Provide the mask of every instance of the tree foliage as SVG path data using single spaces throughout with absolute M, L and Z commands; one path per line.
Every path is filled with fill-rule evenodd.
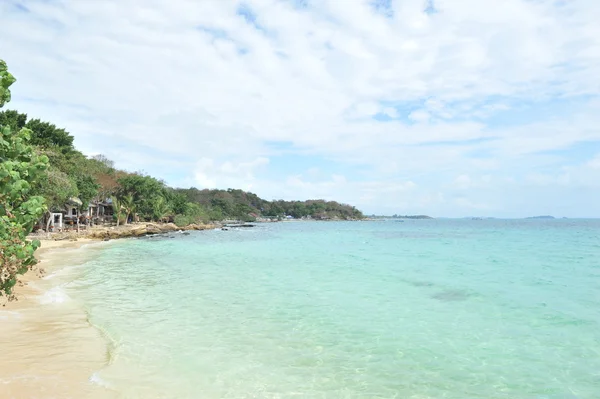
M 122 220 L 124 213 L 124 208 L 120 200 L 115 196 L 111 198 L 111 203 L 116 221 L 116 225 L 119 226 L 121 220 Z
M 44 178 L 39 179 L 35 186 L 34 191 L 45 198 L 47 209 L 51 212 L 61 211 L 69 199 L 78 196 L 79 192 L 75 183 L 68 175 L 50 164 L 43 177 Z
M 194 188 L 176 190 L 181 194 L 185 195 L 190 202 L 198 203 L 213 211 L 218 211 L 224 218 L 233 218 L 241 220 L 252 220 L 256 216 L 274 217 L 274 218 L 290 216 L 296 218 L 303 218 L 308 217 L 319 220 L 336 219 L 346 220 L 351 219 L 363 219 L 363 214 L 353 206 L 332 201 L 319 200 L 297 201 L 268 201 L 260 198 L 256 194 L 237 189 L 219 190 L 201 190 Z
M 169 205 L 163 196 L 159 196 L 154 199 L 153 205 L 153 220 L 161 221 L 168 216 L 171 211 Z
M 55 125 L 48 122 L 44 122 L 38 119 L 34 119 L 27 122 L 25 126 L 33 132 L 31 140 L 31 144 L 45 148 L 57 148 L 64 152 L 69 152 L 73 147 L 73 142 L 74 138 L 63 128 L 57 128 Z
M 134 174 L 129 174 L 119 178 L 118 182 L 120 187 L 118 191 L 120 199 L 130 194 L 136 206 L 137 212 L 139 216 L 145 219 L 154 219 L 154 206 L 156 201 L 160 198 L 164 198 L 166 187 L 164 183 L 152 177 L 136 173 Z
M 7 126 L 16 131 L 21 129 L 25 126 L 27 119 L 27 115 L 19 113 L 13 110 L 8 110 L 0 112 L 0 125 Z
M 11 125 L 0 125 L 0 295 L 5 295 L 12 299 L 12 289 L 16 282 L 17 275 L 25 273 L 30 267 L 36 263 L 34 252 L 39 246 L 39 241 L 28 241 L 27 236 L 32 230 L 34 225 L 45 211 L 44 197 L 32 195 L 32 190 L 41 174 L 47 168 L 48 158 L 44 156 L 38 156 L 29 142 L 32 132 L 27 128 L 13 129 Z M 10 100 L 10 92 L 9 87 L 16 81 L 8 71 L 5 62 L 0 60 L 0 107 Z
M 130 194 L 128 194 L 124 196 L 120 199 L 121 207 L 123 210 L 125 214 L 125 224 L 127 224 L 130 216 L 133 216 L 136 210 L 136 205 L 133 196 Z

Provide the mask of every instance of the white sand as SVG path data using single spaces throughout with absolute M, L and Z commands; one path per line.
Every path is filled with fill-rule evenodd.
M 21 278 L 22 284 L 15 289 L 18 300 L 7 303 L 3 300 L 0 307 L 0 390 L 0 399 L 48 398 L 58 398 L 62 399 L 109 398 L 115 397 L 113 392 L 92 382 L 94 373 L 102 368 L 108 362 L 106 342 L 98 330 L 91 326 L 83 309 L 80 305 L 65 298 L 59 280 L 38 277 L 35 272 L 30 272 Z M 42 240 L 42 246 L 36 255 L 41 261 L 38 267 L 45 269 L 48 275 L 64 268 L 76 254 L 73 250 L 79 248 L 83 245 L 98 242 L 90 239 L 79 239 L 75 241 L 60 241 Z

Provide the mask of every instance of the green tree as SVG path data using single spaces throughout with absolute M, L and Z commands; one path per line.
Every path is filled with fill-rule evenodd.
M 73 142 L 74 138 L 64 129 L 55 127 L 57 126 L 48 122 L 44 122 L 38 119 L 34 119 L 27 122 L 25 126 L 33 132 L 31 140 L 31 144 L 46 148 L 58 148 L 61 152 L 66 153 L 73 150 Z
M 45 172 L 43 176 L 34 186 L 34 193 L 44 197 L 48 213 L 48 218 L 46 226 L 46 231 L 48 231 L 51 220 L 51 213 L 57 211 L 63 211 L 66 203 L 70 198 L 75 197 L 79 194 L 76 183 L 67 175 L 51 165 Z
M 153 206 L 153 219 L 158 221 L 162 221 L 166 217 L 167 217 L 171 210 L 167 202 L 164 197 L 160 196 L 154 199 Z
M 171 209 L 174 214 L 185 214 L 187 210 L 189 203 L 185 195 L 181 193 L 172 191 L 174 190 L 169 190 L 167 195 L 165 199 L 167 200 Z
M 79 194 L 78 193 L 79 198 L 82 202 L 82 209 L 87 209 L 91 200 L 97 196 L 100 186 L 97 182 L 91 175 L 84 173 L 75 175 L 75 180 L 76 184 Z
M 189 202 L 186 205 L 184 213 L 179 213 L 175 215 L 174 219 L 175 225 L 182 227 L 195 223 L 208 223 L 209 219 L 209 215 L 205 207 L 198 203 Z
M 117 179 L 120 186 L 119 192 L 119 196 L 122 197 L 128 194 L 132 195 L 136 206 L 137 214 L 147 219 L 152 219 L 154 216 L 154 206 L 155 200 L 159 197 L 164 197 L 166 189 L 164 183 L 152 177 L 139 174 L 130 174 Z
M 0 112 L 0 125 L 9 127 L 13 130 L 17 131 L 25 127 L 27 120 L 27 114 L 22 114 L 14 110 L 8 110 Z
M 233 216 L 235 203 L 232 197 L 229 193 L 225 192 L 218 192 L 214 194 L 214 197 L 210 200 L 211 207 L 220 209 L 224 216 Z
M 69 198 L 77 197 L 79 194 L 76 184 L 68 175 L 52 166 L 49 166 L 41 179 L 40 178 L 35 187 L 35 193 L 44 197 L 48 211 L 60 211 L 64 210 L 65 205 Z
M 103 165 L 105 169 L 103 170 L 113 170 L 114 168 L 114 161 L 110 160 L 106 156 L 102 154 L 94 155 L 91 159 Z
M 121 203 L 119 199 L 115 196 L 114 195 L 111 199 L 111 203 L 116 221 L 116 225 L 118 228 L 121 219 L 123 216 L 124 212 L 124 208 Z
M 29 143 L 31 132 L 27 129 L 14 130 L 9 126 L 1 125 L 0 131 L 0 295 L 5 295 L 10 299 L 14 298 L 12 290 L 17 280 L 17 275 L 25 273 L 29 268 L 37 263 L 34 253 L 40 244 L 37 240 L 31 241 L 27 240 L 27 235 L 32 231 L 33 227 L 45 211 L 44 197 L 32 195 L 32 188 L 47 166 L 48 158 L 44 156 L 38 157 Z M 8 71 L 5 61 L 0 60 L 0 108 L 11 99 L 9 87 L 17 80 Z
M 131 194 L 127 194 L 121 198 L 121 204 L 123 211 L 124 209 L 125 217 L 125 222 L 123 223 L 127 224 L 129 219 L 130 214 L 131 215 L 133 216 L 135 212 L 135 204 L 133 196 Z

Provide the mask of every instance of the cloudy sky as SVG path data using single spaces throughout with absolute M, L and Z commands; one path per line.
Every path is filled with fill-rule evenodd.
M 105 154 L 124 169 L 144 171 L 179 187 L 240 188 L 252 191 L 267 199 L 334 199 L 353 204 L 368 213 L 425 213 L 437 216 L 526 216 L 544 214 L 573 217 L 600 216 L 600 1 L 594 0 L 309 0 L 0 0 L 0 54 L 19 81 L 13 86 L 13 100 L 8 107 L 65 127 L 76 137 L 76 146 L 87 154 Z

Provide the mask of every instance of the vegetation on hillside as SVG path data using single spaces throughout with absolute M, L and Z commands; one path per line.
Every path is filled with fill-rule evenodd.
M 173 221 L 179 225 L 233 219 L 245 221 L 253 221 L 260 217 L 280 218 L 291 217 L 297 218 L 308 217 L 319 220 L 334 219 L 358 219 L 364 216 L 353 206 L 322 200 L 296 201 L 268 201 L 260 198 L 255 194 L 235 189 L 222 190 L 178 189 L 169 187 L 164 181 L 139 172 L 130 172 L 117 169 L 112 161 L 102 155 L 87 157 L 75 148 L 73 136 L 65 129 L 38 119 L 29 119 L 28 115 L 12 110 L 0 112 L 0 125 L 15 131 L 22 129 L 29 132 L 32 149 L 38 157 L 48 157 L 49 167 L 43 172 L 43 178 L 31 182 L 31 193 L 45 198 L 47 213 L 62 211 L 69 199 L 77 197 L 81 202 L 80 211 L 86 210 L 91 201 L 109 201 L 113 206 L 115 222 L 125 224 L 131 220 L 152 221 Z
M 115 168 L 114 163 L 102 155 L 87 157 L 73 146 L 73 137 L 66 130 L 48 122 L 43 122 L 37 119 L 28 122 L 28 115 L 11 110 L 0 112 L 0 122 L 3 126 L 28 127 L 32 133 L 30 142 L 38 155 L 46 155 L 49 159 L 49 167 L 45 173 L 45 178 L 40 180 L 35 187 L 36 194 L 43 196 L 48 206 L 48 212 L 60 211 L 69 198 L 78 197 L 82 202 L 81 208 L 86 209 L 91 200 L 103 201 L 109 198 L 113 199 L 113 205 L 117 205 L 114 213 L 120 215 L 120 222 L 125 223 L 134 216 L 140 220 L 157 221 L 172 219 L 179 225 L 228 219 L 252 221 L 259 217 L 281 218 L 288 216 L 296 218 L 308 217 L 319 220 L 336 219 L 359 219 L 363 217 L 362 213 L 352 206 L 332 201 L 317 200 L 299 201 L 267 201 L 252 193 L 237 189 L 213 190 L 192 188 L 186 189 L 175 189 L 167 186 L 165 182 L 139 172 L 132 173 Z
M 268 201 L 260 198 L 256 194 L 237 189 L 219 190 L 214 190 L 190 188 L 191 189 L 177 189 L 176 192 L 185 196 L 188 201 L 198 204 L 204 208 L 212 210 L 212 216 L 218 218 L 233 218 L 241 220 L 250 221 L 259 216 L 273 218 L 289 216 L 296 218 L 309 217 L 316 220 L 339 219 L 346 220 L 363 218 L 362 213 L 353 206 L 332 201 L 319 200 L 297 201 L 286 201 L 282 200 Z

